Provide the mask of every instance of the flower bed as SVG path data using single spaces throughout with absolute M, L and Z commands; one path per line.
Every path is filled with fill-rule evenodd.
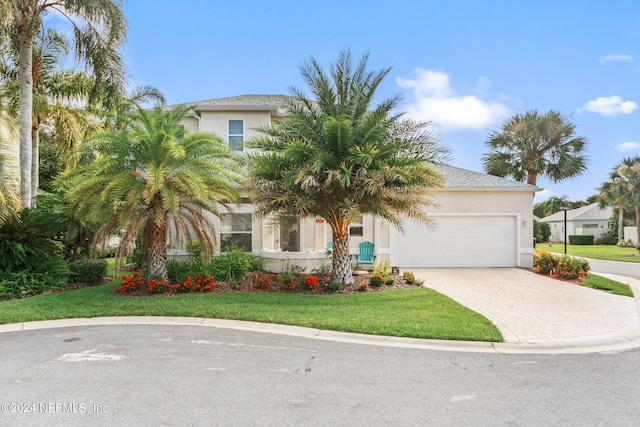
M 534 265 L 533 270 L 538 273 L 548 275 L 554 278 L 566 280 L 582 280 L 587 277 L 587 274 L 590 268 L 589 264 L 586 260 L 579 258 L 575 258 L 565 255 L 560 256 L 551 254 L 545 250 L 536 249 L 534 253 Z
M 286 275 L 264 271 L 253 271 L 248 278 L 234 283 L 215 281 L 213 277 L 196 279 L 190 276 L 183 283 L 167 283 L 154 279 L 147 283 L 146 279 L 135 272 L 131 275 L 122 275 L 123 284 L 113 292 L 121 295 L 134 296 L 161 295 L 174 295 L 180 293 L 222 292 L 292 292 L 314 294 L 344 294 L 362 292 L 374 292 L 398 289 L 412 288 L 416 285 L 408 284 L 403 276 L 393 276 L 393 281 L 389 284 L 385 283 L 377 287 L 369 286 L 372 276 L 371 274 L 362 274 L 354 275 L 354 283 L 349 285 L 341 285 L 338 289 L 332 290 L 330 286 L 331 275 L 309 274 L 296 274 L 290 273 Z M 161 286 L 166 286 L 163 292 L 160 292 Z

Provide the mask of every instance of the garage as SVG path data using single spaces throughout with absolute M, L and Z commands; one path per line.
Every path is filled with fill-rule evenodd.
M 404 234 L 396 230 L 391 231 L 390 242 L 391 253 L 390 258 L 392 265 L 402 267 L 515 267 L 517 263 L 517 215 L 460 215 L 450 214 L 431 216 L 434 221 L 434 227 L 430 228 L 422 224 L 410 222 L 404 224 Z

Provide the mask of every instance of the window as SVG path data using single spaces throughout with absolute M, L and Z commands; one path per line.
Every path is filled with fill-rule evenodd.
M 236 151 L 243 151 L 243 130 L 244 126 L 243 124 L 243 120 L 229 120 L 228 137 L 229 142 L 229 146 Z
M 249 251 L 252 251 L 252 215 L 249 213 L 224 213 L 220 215 L 220 229 L 221 251 L 224 252 L 236 247 Z
M 587 229 L 588 228 L 596 228 L 596 229 L 598 228 L 598 224 L 585 224 L 584 223 L 583 228 Z
M 295 218 L 290 221 L 280 223 L 280 247 L 281 251 L 286 252 L 298 252 L 300 249 L 300 234 L 299 219 Z
M 350 236 L 358 237 L 362 237 L 364 235 L 363 230 L 363 217 L 361 214 L 350 226 L 349 233 L 350 231 Z

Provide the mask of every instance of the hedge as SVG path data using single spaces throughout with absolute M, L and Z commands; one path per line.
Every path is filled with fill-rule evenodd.
M 593 245 L 594 243 L 594 235 L 569 235 L 568 238 L 569 244 L 576 245 Z

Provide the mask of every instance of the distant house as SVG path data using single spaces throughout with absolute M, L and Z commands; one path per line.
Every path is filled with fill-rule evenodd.
M 613 213 L 613 208 L 609 207 L 601 208 L 595 203 L 580 208 L 566 211 L 567 226 L 566 235 L 594 235 L 594 238 L 598 238 L 609 231 L 609 221 Z M 564 242 L 565 231 L 564 229 L 565 211 L 560 211 L 539 220 L 550 224 L 551 236 L 551 240 L 557 242 Z
M 434 221 L 432 228 L 417 223 L 405 222 L 403 233 L 394 229 L 387 221 L 367 215 L 357 219 L 350 228 L 352 253 L 358 253 L 358 245 L 365 240 L 374 243 L 377 261 L 389 261 L 393 266 L 406 267 L 531 267 L 533 260 L 533 223 L 532 212 L 533 194 L 540 190 L 535 186 L 450 166 L 444 166 L 439 168 L 445 179 L 445 188 L 433 192 L 436 207 L 430 207 L 425 211 Z M 327 248 L 332 239 L 330 228 L 322 218 L 304 218 L 274 227 L 252 215 L 254 208 L 248 199 L 244 199 L 229 211 L 221 207 L 221 216 L 212 220 L 217 227 L 216 233 L 221 241 L 220 252 L 232 245 L 243 247 L 264 258 L 266 267 L 278 272 L 289 263 L 313 268 L 330 261 L 326 254 Z M 260 134 L 256 129 L 286 119 L 286 103 L 289 98 L 282 95 L 244 95 L 186 104 L 195 106 L 194 114 L 184 120 L 184 127 L 190 131 L 207 131 L 224 138 L 234 150 L 244 151 L 243 142 Z M 172 238 L 170 250 L 171 255 L 184 255 L 184 243 Z

